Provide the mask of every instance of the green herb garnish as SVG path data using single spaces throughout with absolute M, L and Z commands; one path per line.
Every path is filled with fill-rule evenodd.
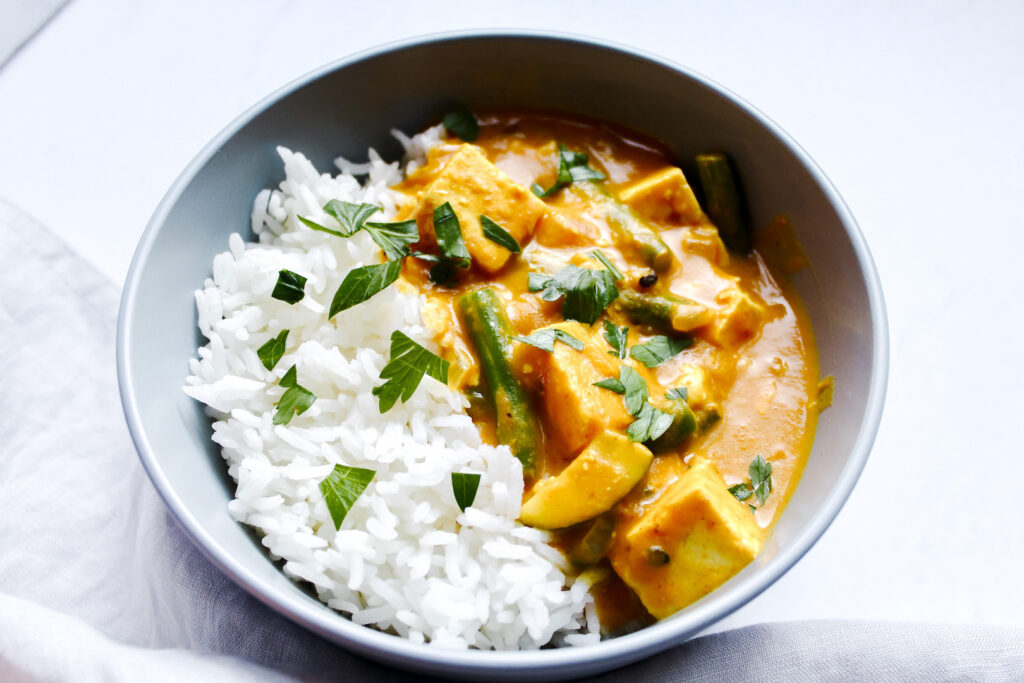
M 630 355 L 636 360 L 642 363 L 647 367 L 654 367 L 677 354 L 692 345 L 693 339 L 689 337 L 673 338 L 660 335 L 651 338 L 646 344 L 634 345 L 630 350 Z
M 632 368 L 626 365 L 621 365 L 619 373 L 619 380 L 625 389 L 624 400 L 627 411 L 634 416 L 639 416 L 642 411 L 643 406 L 646 405 L 649 397 L 649 390 L 647 385 L 643 378 Z
M 547 282 L 551 277 L 542 273 L 534 273 L 532 272 L 528 274 L 528 290 L 531 292 L 536 292 L 544 290 Z
M 379 210 L 378 206 L 366 203 L 358 204 L 336 200 L 331 200 L 324 205 L 323 210 L 334 218 L 341 227 L 341 231 L 331 229 L 298 215 L 299 220 L 312 229 L 344 238 L 350 237 L 361 230 L 365 230 L 384 252 L 389 260 L 400 259 L 408 254 L 408 245 L 416 242 L 419 238 L 416 221 L 412 220 L 391 223 L 385 222 L 366 222 L 368 218 Z
M 342 233 L 327 231 L 342 237 L 349 237 L 363 228 L 366 220 L 380 209 L 375 204 L 364 203 L 356 204 L 338 200 L 330 200 L 324 205 L 323 210 L 337 220 L 342 227 Z
M 728 488 L 729 492 L 740 501 L 745 501 L 753 494 L 753 490 L 746 482 L 737 484 Z
M 401 260 L 391 260 L 384 263 L 354 268 L 348 273 L 336 292 L 332 301 L 328 317 L 331 318 L 338 313 L 369 299 L 390 285 L 399 277 L 401 270 Z
M 434 354 L 417 343 L 400 331 L 396 331 L 391 334 L 390 360 L 381 371 L 380 378 L 386 380 L 385 384 L 376 386 L 371 393 L 379 398 L 379 411 L 384 413 L 391 409 L 400 397 L 404 403 L 412 396 L 425 374 L 443 383 L 447 383 L 450 363 Z
M 315 403 L 316 396 L 311 392 L 297 383 L 297 367 L 293 365 L 280 380 L 279 385 L 287 388 L 279 401 L 272 421 L 274 425 L 288 424 L 295 415 L 300 415 Z
M 662 435 L 671 425 L 673 420 L 672 416 L 652 406 L 649 402 L 649 389 L 644 379 L 632 368 L 623 364 L 619 370 L 619 379 L 607 378 L 594 383 L 594 385 L 623 395 L 625 406 L 630 415 L 637 419 L 627 427 L 627 435 L 632 441 L 639 442 L 653 441 Z
M 624 360 L 627 356 L 627 345 L 629 326 L 618 327 L 608 320 L 604 320 L 604 337 L 613 350 L 607 353 Z
M 636 420 L 627 427 L 627 435 L 633 442 L 646 442 L 655 440 L 663 434 L 672 424 L 672 416 L 657 409 L 646 402 L 642 406 Z
M 521 253 L 521 248 L 517 241 L 513 236 L 494 221 L 486 216 L 481 215 L 480 220 L 482 231 L 486 238 L 513 253 Z
M 618 378 L 606 378 L 594 383 L 593 386 L 609 390 L 619 394 L 626 394 L 626 389 L 623 383 Z
M 525 343 L 553 354 L 555 341 L 559 341 L 580 352 L 584 347 L 584 343 L 562 330 L 555 328 L 546 328 L 534 332 L 526 337 L 513 336 L 512 339 L 520 342 Z
M 454 259 L 470 259 L 470 255 L 464 242 L 459 221 L 457 216 L 449 202 L 445 203 L 433 209 L 433 223 L 438 245 L 443 257 Z
M 619 371 L 619 378 L 606 378 L 594 383 L 592 385 L 623 395 L 626 408 L 630 415 L 637 416 L 641 411 L 643 406 L 649 398 L 649 390 L 646 383 L 640 375 L 629 366 L 621 365 Z
M 559 167 L 556 182 L 549 188 L 545 190 L 536 183 L 531 184 L 531 190 L 536 196 L 543 198 L 552 195 L 570 183 L 591 180 L 604 180 L 606 176 L 602 173 L 587 166 L 589 158 L 587 154 L 569 150 L 562 144 L 558 144 Z
M 443 119 L 443 124 L 447 131 L 455 135 L 465 142 L 472 142 L 477 138 L 479 131 L 479 124 L 475 116 L 465 106 L 460 104 L 455 110 L 445 115 Z
M 670 389 L 665 395 L 667 399 L 676 399 L 685 401 L 688 400 L 688 387 L 682 387 Z
M 297 216 L 300 221 L 311 229 L 344 238 L 350 237 L 360 230 L 367 218 L 379 210 L 378 206 L 371 204 L 357 204 L 336 200 L 330 200 L 322 209 L 334 218 L 341 227 L 340 231 L 329 228 L 302 216 Z
M 257 354 L 262 364 L 268 371 L 273 369 L 280 360 L 285 351 L 287 338 L 290 330 L 284 329 L 276 337 L 272 338 L 257 349 Z
M 619 293 L 614 281 L 614 276 L 606 270 L 595 270 L 572 265 L 567 265 L 543 283 L 543 288 L 539 290 L 541 298 L 547 301 L 555 301 L 564 296 L 562 308 L 563 319 L 575 320 L 592 325 L 608 305 L 616 299 Z M 531 287 L 536 284 L 540 282 L 531 282 Z
M 271 294 L 272 298 L 280 300 L 290 304 L 296 304 L 304 298 L 304 288 L 307 278 L 303 276 L 286 269 L 279 270 L 277 282 Z
M 623 273 L 599 250 L 595 250 L 589 255 L 602 264 L 614 277 L 616 281 L 624 279 Z
M 752 495 L 756 495 L 759 504 L 763 505 L 773 490 L 772 477 L 772 465 L 758 454 L 751 463 L 748 469 L 750 484 L 742 482 L 728 488 L 729 492 L 740 501 L 746 501 Z M 747 504 L 753 513 L 756 509 L 753 505 Z
M 368 233 L 373 240 L 385 253 L 389 260 L 401 259 L 408 255 L 408 245 L 419 240 L 417 224 L 415 218 L 406 221 L 386 223 L 376 222 L 368 222 L 363 225 L 363 229 Z
M 754 493 L 757 497 L 760 504 L 763 505 L 773 490 L 773 485 L 771 476 L 772 472 L 772 464 L 764 459 L 761 455 L 757 455 L 749 467 L 749 473 Z
M 481 478 L 481 474 L 477 473 L 471 473 L 451 472 L 451 478 L 453 490 L 457 504 L 462 512 L 473 504 Z
M 365 490 L 376 474 L 374 470 L 340 465 L 336 464 L 330 474 L 318 485 L 337 531 L 340 528 L 349 511 L 359 497 Z

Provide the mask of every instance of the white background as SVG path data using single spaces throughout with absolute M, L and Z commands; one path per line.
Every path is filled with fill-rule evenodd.
M 742 95 L 785 128 L 822 166 L 850 205 L 873 251 L 886 294 L 892 337 L 889 393 L 881 430 L 862 479 L 838 519 L 808 556 L 767 592 L 718 626 L 818 617 L 1024 625 L 1024 526 L 1020 496 L 1024 454 L 1017 428 L 1024 420 L 1021 257 L 1024 240 L 1024 3 L 918 2 L 798 3 L 642 2 L 366 2 L 122 2 L 74 0 L 0 70 L 0 195 L 36 216 L 117 283 L 124 278 L 136 241 L 165 190 L 196 152 L 237 114 L 276 88 L 325 62 L 388 41 L 443 30 L 496 27 L 548 28 L 579 33 L 639 47 L 689 66 Z M 17 1 L 0 0 L 0 11 L 17 12 Z

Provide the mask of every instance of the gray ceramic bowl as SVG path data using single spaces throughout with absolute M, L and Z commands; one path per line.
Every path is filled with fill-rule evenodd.
M 848 209 L 822 171 L 777 125 L 733 94 L 685 68 L 634 50 L 574 37 L 519 32 L 433 36 L 381 47 L 331 64 L 290 84 L 243 114 L 200 152 L 167 193 L 140 240 L 124 289 L 118 329 L 118 372 L 125 414 L 144 466 L 169 508 L 201 549 L 235 581 L 266 604 L 320 635 L 370 658 L 412 670 L 466 678 L 540 679 L 591 673 L 622 666 L 686 640 L 755 597 L 788 570 L 824 532 L 846 500 L 865 463 L 879 423 L 887 377 L 887 329 L 881 290 L 867 247 Z M 710 148 L 727 150 L 741 168 L 756 225 L 765 225 L 774 214 L 788 211 L 812 265 L 795 279 L 816 330 L 822 371 L 836 376 L 835 403 L 823 416 L 803 480 L 760 557 L 725 585 L 673 617 L 637 632 L 590 647 L 523 652 L 442 651 L 358 626 L 325 606 L 282 574 L 250 532 L 232 520 L 226 511 L 233 489 L 201 408 L 180 390 L 198 342 L 192 293 L 209 276 L 213 255 L 226 249 L 230 232 L 248 233 L 253 195 L 280 182 L 283 170 L 274 149 L 279 144 L 304 152 L 321 169 L 329 169 L 334 156 L 360 159 L 371 145 L 388 158 L 398 158 L 400 149 L 387 133 L 392 126 L 411 133 L 435 121 L 457 101 L 473 106 L 555 108 L 616 122 L 664 141 L 681 160 Z

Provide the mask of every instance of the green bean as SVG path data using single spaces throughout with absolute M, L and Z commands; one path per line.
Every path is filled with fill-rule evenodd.
M 499 442 L 508 445 L 513 453 L 522 463 L 525 477 L 529 480 L 535 476 L 540 445 L 540 426 L 525 390 L 509 368 L 512 354 L 511 326 L 499 297 L 493 289 L 486 288 L 463 295 L 459 302 L 465 324 L 476 350 L 484 377 L 488 385 L 496 419 L 496 435 Z
M 679 332 L 688 332 L 708 322 L 710 318 L 707 308 L 693 301 L 671 294 L 656 295 L 623 290 L 612 307 L 628 317 L 633 323 L 647 326 L 660 333 L 669 335 Z
M 673 261 L 672 253 L 653 227 L 640 217 L 628 206 L 620 202 L 605 188 L 596 183 L 579 183 L 575 185 L 591 199 L 601 205 L 605 212 L 605 216 L 610 226 L 620 241 L 635 248 L 656 272 L 663 272 L 669 269 Z
M 606 553 L 611 544 L 616 523 L 615 513 L 608 512 L 589 522 L 589 528 L 586 532 L 572 548 L 569 553 L 570 561 L 579 566 L 588 566 L 596 564 Z
M 663 434 L 653 441 L 646 444 L 653 453 L 663 453 L 675 449 L 688 437 L 697 430 L 697 418 L 685 401 L 680 399 L 670 400 L 668 407 L 661 406 L 660 409 L 672 416 L 672 423 Z
M 705 211 L 718 229 L 721 239 L 730 250 L 740 253 L 748 253 L 751 248 L 751 231 L 747 207 L 729 159 L 725 154 L 715 152 L 697 155 L 696 160 L 700 181 L 705 200 Z

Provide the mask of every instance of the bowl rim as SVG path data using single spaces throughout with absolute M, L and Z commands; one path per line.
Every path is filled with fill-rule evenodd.
M 837 516 L 863 470 L 879 428 L 888 381 L 889 341 L 885 303 L 877 270 L 855 218 L 833 184 L 808 153 L 768 116 L 721 84 L 685 66 L 646 51 L 613 41 L 566 32 L 515 28 L 448 31 L 408 37 L 374 46 L 327 63 L 287 83 L 242 112 L 209 141 L 177 177 L 158 205 L 141 236 L 125 280 L 120 303 L 116 335 L 116 367 L 122 405 L 128 428 L 143 466 L 161 498 L 200 551 L 237 584 L 262 603 L 309 630 L 367 657 L 433 672 L 521 675 L 529 671 L 588 673 L 624 665 L 686 641 L 755 598 L 775 582 L 809 551 Z M 506 38 L 577 44 L 621 54 L 674 71 L 717 93 L 756 120 L 804 166 L 832 205 L 849 238 L 868 294 L 873 338 L 873 366 L 863 421 L 847 462 L 821 508 L 803 530 L 758 572 L 728 593 L 712 592 L 683 615 L 656 623 L 637 632 L 602 641 L 598 645 L 525 651 L 446 650 L 416 643 L 362 626 L 320 604 L 287 596 L 263 581 L 215 541 L 180 499 L 161 468 L 144 429 L 129 371 L 132 353 L 130 339 L 138 286 L 156 238 L 166 219 L 188 184 L 226 142 L 265 110 L 297 90 L 337 70 L 390 53 L 426 45 L 495 38 Z

